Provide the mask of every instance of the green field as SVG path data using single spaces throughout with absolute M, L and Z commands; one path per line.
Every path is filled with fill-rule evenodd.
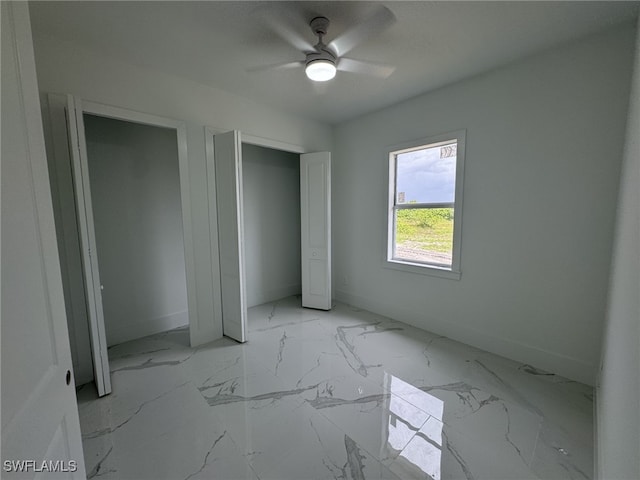
M 402 209 L 397 211 L 396 222 L 396 244 L 399 248 L 403 245 L 428 252 L 451 253 L 453 242 L 453 222 L 454 208 L 439 208 L 437 209 Z

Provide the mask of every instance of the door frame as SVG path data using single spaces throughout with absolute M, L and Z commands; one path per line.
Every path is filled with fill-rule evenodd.
M 223 326 L 224 320 L 221 305 L 222 301 L 219 257 L 220 253 L 217 229 L 218 223 L 217 202 L 214 188 L 216 184 L 215 167 L 215 157 L 214 136 L 234 129 L 206 126 L 204 128 L 207 174 L 210 235 L 212 266 L 212 280 L 214 288 L 214 319 L 218 325 Z M 239 129 L 241 146 L 243 143 L 302 155 L 308 153 L 315 153 L 302 146 L 260 136 L 245 133 Z M 328 295 L 332 298 L 332 291 Z M 331 258 L 328 263 L 331 267 Z M 302 166 L 301 157 L 299 161 Z
M 97 252 L 95 242 L 95 230 L 91 208 L 87 150 L 83 115 L 87 114 L 139 124 L 171 129 L 176 132 L 180 187 L 187 298 L 187 303 L 190 333 L 199 330 L 196 302 L 195 265 L 188 165 L 186 123 L 177 120 L 86 100 L 76 97 L 69 96 L 73 100 L 76 117 L 76 128 L 69 133 L 74 142 L 70 147 L 76 149 L 81 165 L 80 172 L 74 172 L 74 183 L 77 213 L 78 217 L 83 217 L 85 221 L 77 221 L 78 230 L 85 229 L 84 235 L 89 239 L 88 245 L 82 244 L 82 267 L 85 278 L 85 288 L 100 293 L 99 276 L 97 266 Z M 99 395 L 107 394 L 111 391 L 103 311 L 94 319 L 89 318 L 90 335 L 98 338 L 98 352 L 94 347 L 92 354 L 96 376 L 102 371 L 103 380 L 104 389 L 99 388 Z M 91 295 L 86 295 L 86 302 L 89 310 L 96 310 L 102 305 Z M 96 265 L 93 272 L 87 249 L 91 250 Z M 79 188 L 78 181 L 85 187 Z M 73 154 L 70 162 L 74 165 Z

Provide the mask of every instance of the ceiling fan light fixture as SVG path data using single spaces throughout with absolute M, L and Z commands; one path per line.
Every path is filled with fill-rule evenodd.
M 337 68 L 334 63 L 325 59 L 317 59 L 306 64 L 305 72 L 308 78 L 313 81 L 322 82 L 333 79 L 336 75 Z

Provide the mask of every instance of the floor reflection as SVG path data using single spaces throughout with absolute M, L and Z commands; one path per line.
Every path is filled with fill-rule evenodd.
M 385 383 L 392 394 L 389 398 L 388 412 L 387 439 L 388 446 L 392 449 L 400 452 L 398 459 L 409 463 L 403 467 L 413 470 L 418 469 L 429 478 L 440 480 L 441 474 L 442 440 L 444 402 L 430 394 L 419 389 L 391 374 L 385 373 Z M 411 425 L 415 425 L 414 413 L 403 407 L 403 403 L 400 398 L 408 399 L 415 406 L 430 415 L 417 433 L 411 429 Z M 407 438 L 411 439 L 407 444 Z

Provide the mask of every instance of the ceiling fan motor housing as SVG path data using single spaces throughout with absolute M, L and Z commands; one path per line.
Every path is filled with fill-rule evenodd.
M 315 35 L 318 37 L 318 43 L 314 46 L 316 51 L 308 52 L 306 55 L 306 64 L 307 66 L 314 62 L 321 61 L 329 62 L 335 66 L 337 58 L 335 54 L 323 42 L 323 37 L 327 32 L 329 24 L 329 20 L 325 17 L 320 16 L 313 18 L 310 22 L 310 26 Z
M 331 63 L 335 65 L 336 61 L 336 56 L 329 48 L 322 44 L 318 44 L 316 47 L 317 51 L 307 53 L 306 58 L 306 65 L 318 61 L 326 61 Z

